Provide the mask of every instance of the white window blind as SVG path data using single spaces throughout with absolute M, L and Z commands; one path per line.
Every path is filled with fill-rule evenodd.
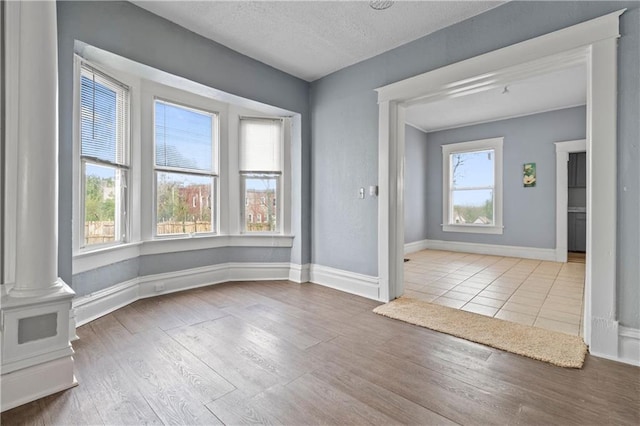
M 155 100 L 155 144 L 156 166 L 212 172 L 217 174 L 215 156 L 214 136 L 216 131 L 215 126 L 215 114 L 174 104 L 160 100 Z
M 240 121 L 240 172 L 263 172 L 272 173 L 281 171 L 282 121 L 278 119 L 242 118 Z
M 83 63 L 81 71 L 81 148 L 82 156 L 121 165 L 127 165 L 128 161 L 127 154 L 127 140 L 129 129 L 129 88 Z

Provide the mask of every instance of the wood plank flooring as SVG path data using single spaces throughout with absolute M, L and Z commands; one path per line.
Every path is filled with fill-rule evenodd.
M 316 285 L 279 281 L 230 283 L 142 300 L 77 329 L 80 340 L 74 343 L 78 387 L 2 413 L 0 420 L 3 425 L 174 424 L 196 425 L 275 424 L 297 425 L 308 424 L 583 424 L 640 424 L 640 368 L 588 356 L 582 371 L 560 368 L 373 314 L 376 302 Z

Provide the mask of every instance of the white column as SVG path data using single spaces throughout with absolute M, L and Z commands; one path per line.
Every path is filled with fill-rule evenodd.
M 20 6 L 19 69 L 19 95 L 17 155 L 17 225 L 15 285 L 9 294 L 14 297 L 35 296 L 52 292 L 61 286 L 57 277 L 58 181 L 58 105 L 56 4 L 52 1 L 40 2 L 22 2 Z
M 6 109 L 12 120 L 7 122 L 7 159 L 7 181 L 15 184 L 8 188 L 5 206 L 12 214 L 7 216 L 6 228 L 12 231 L 10 239 L 15 241 L 10 267 L 15 270 L 12 288 L 0 295 L 0 313 L 2 328 L 0 335 L 1 368 L 0 393 L 0 412 L 75 386 L 73 351 L 69 340 L 70 332 L 74 327 L 70 317 L 74 291 L 57 277 L 58 147 L 57 50 L 56 1 L 28 2 L 4 2 L 7 19 L 3 22 L 2 35 L 6 42 L 6 72 L 3 76 L 8 90 Z

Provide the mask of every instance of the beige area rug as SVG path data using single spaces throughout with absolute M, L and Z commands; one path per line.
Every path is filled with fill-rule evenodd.
M 584 362 L 587 350 L 587 346 L 580 337 L 530 326 L 523 325 L 430 303 L 415 299 L 402 297 L 384 305 L 376 307 L 373 311 L 378 314 L 410 323 L 506 351 L 553 364 L 560 367 L 581 368 Z

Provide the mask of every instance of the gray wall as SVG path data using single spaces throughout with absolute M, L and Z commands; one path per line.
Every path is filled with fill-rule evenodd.
M 302 114 L 302 147 L 293 149 L 298 161 L 293 166 L 295 170 L 301 170 L 302 180 L 293 184 L 299 191 L 293 194 L 295 225 L 301 228 L 294 241 L 294 247 L 289 250 L 292 263 L 306 263 L 310 262 L 310 124 L 308 83 L 238 53 L 189 31 L 127 2 L 57 2 L 58 22 L 59 84 L 60 104 L 60 149 L 59 256 L 59 276 L 82 293 L 81 286 L 94 291 L 115 283 L 112 273 L 116 268 L 107 267 L 72 277 L 72 109 L 74 40 L 78 40 L 133 60 L 214 88 Z M 236 260 L 242 260 L 242 253 L 250 254 L 248 249 L 240 253 L 230 250 Z M 142 259 L 140 268 L 144 272 L 149 261 Z M 91 276 L 94 283 L 85 285 Z M 280 251 L 277 259 L 283 259 Z M 268 254 L 273 249 L 266 248 Z M 126 266 L 127 271 L 134 267 Z
M 152 275 L 220 264 L 230 262 L 290 262 L 290 248 L 284 248 L 227 247 L 228 248 L 218 248 L 141 256 L 137 258 L 127 260 L 73 275 L 73 287 L 78 297 L 142 276 Z
M 139 277 L 140 261 L 138 256 L 137 258 L 130 259 L 101 267 L 81 273 L 73 275 L 72 285 L 77 297 L 83 296 L 135 278 Z
M 140 276 L 150 275 L 200 267 L 230 262 L 289 262 L 289 248 L 271 248 L 229 247 L 227 248 L 218 248 L 203 250 L 198 250 L 175 253 L 170 253 L 140 256 Z
M 416 128 L 405 124 L 405 165 L 404 188 L 405 211 L 404 212 L 404 243 L 409 243 L 423 240 L 427 238 L 427 207 L 428 203 L 427 194 L 427 178 L 428 174 L 427 153 L 427 134 Z
M 619 41 L 618 160 L 618 280 L 619 320 L 625 326 L 640 327 L 640 289 L 638 285 L 640 248 L 640 224 L 638 220 L 640 175 L 636 172 L 640 159 L 638 145 L 640 106 L 640 57 L 640 14 L 638 2 L 511 2 L 370 59 L 336 72 L 311 84 L 312 138 L 312 211 L 313 219 L 312 242 L 312 261 L 317 264 L 377 276 L 377 207 L 374 199 L 359 200 L 356 195 L 358 186 L 374 184 L 377 180 L 378 111 L 374 89 L 381 86 L 520 42 L 624 8 L 629 8 L 621 18 L 621 37 Z
M 586 107 L 579 107 L 431 133 L 427 133 L 428 149 L 427 195 L 428 203 L 427 217 L 428 227 L 428 239 L 555 249 L 556 193 L 556 158 L 554 142 L 582 139 L 586 138 Z M 484 139 L 503 136 L 503 219 L 504 231 L 502 235 L 442 232 L 442 156 L 441 145 Z M 525 188 L 522 183 L 522 164 L 536 162 L 537 180 L 535 187 Z

